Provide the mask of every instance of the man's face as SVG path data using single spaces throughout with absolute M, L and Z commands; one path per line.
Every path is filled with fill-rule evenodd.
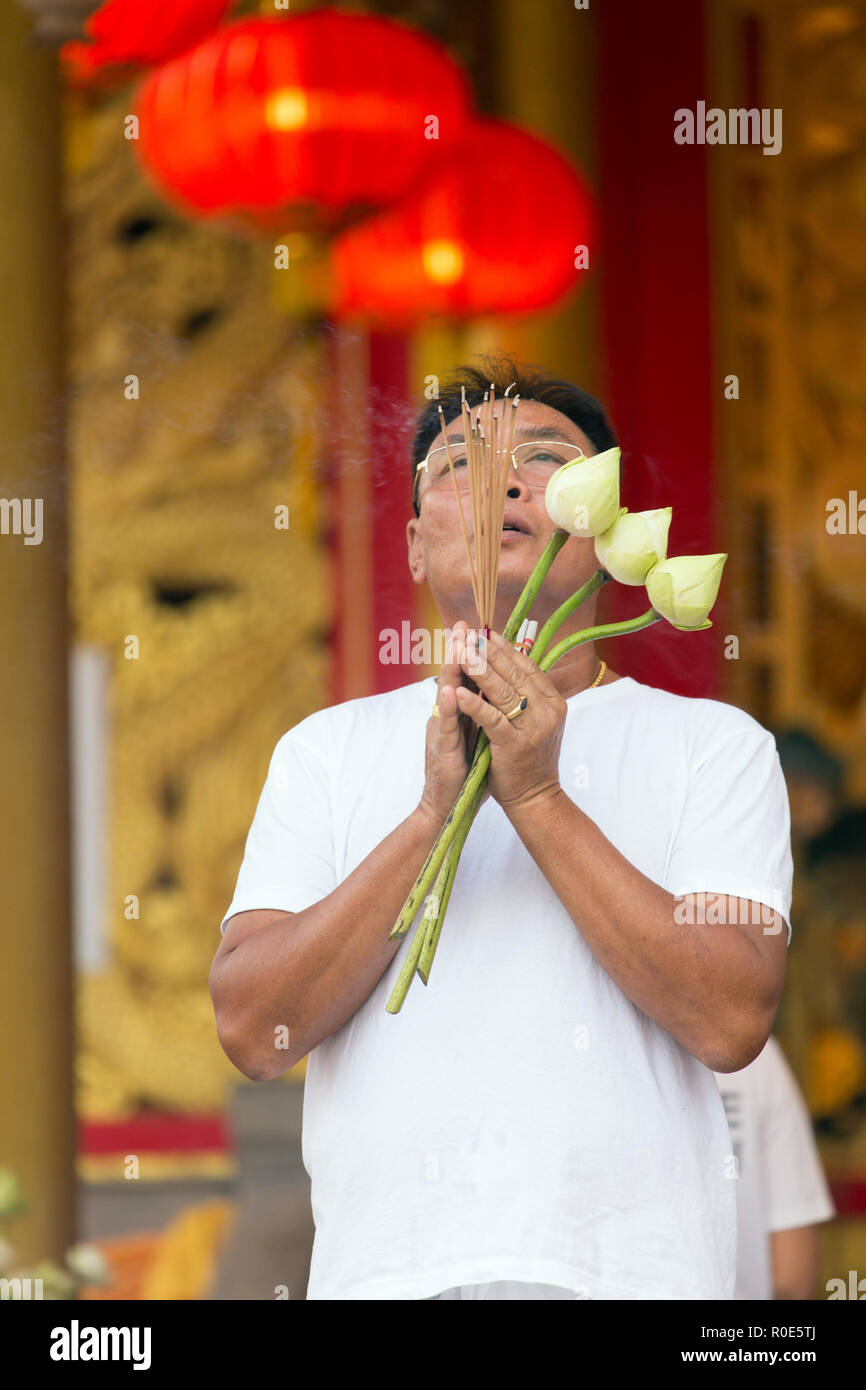
M 410 568 L 415 583 L 427 582 L 441 611 L 450 618 L 464 617 L 471 623 L 476 610 L 459 511 L 460 507 L 474 560 L 475 547 L 471 494 L 467 492 L 456 498 L 450 474 L 437 485 L 423 468 L 419 474 L 418 500 L 421 514 L 407 523 Z M 510 611 L 555 528 L 545 506 L 543 485 L 529 485 L 519 469 L 515 471 L 510 464 L 505 503 L 505 519 L 512 518 L 523 530 L 503 532 L 499 558 L 497 593 Z M 514 444 L 545 439 L 590 457 L 597 451 L 589 439 L 570 419 L 552 408 L 530 400 L 520 400 L 515 415 Z M 598 568 L 592 539 L 571 539 L 559 554 L 544 585 L 544 593 L 560 602 L 584 583 Z M 446 431 L 449 442 L 464 439 L 463 423 L 460 416 L 449 424 Z M 431 444 L 431 451 L 445 443 L 441 431 Z M 496 415 L 502 415 L 502 401 L 496 403 Z M 479 407 L 472 407 L 472 417 L 475 421 Z

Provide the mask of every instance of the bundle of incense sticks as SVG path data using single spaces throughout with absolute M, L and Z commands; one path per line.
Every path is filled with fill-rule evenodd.
M 488 637 L 494 614 L 506 492 L 508 487 L 515 419 L 519 396 L 509 399 L 506 390 L 501 415 L 495 413 L 495 391 L 492 383 L 473 419 L 462 390 L 461 403 L 466 463 L 469 478 L 473 527 L 474 553 L 468 537 L 454 469 L 454 464 L 441 405 L 439 411 L 448 462 L 456 498 L 480 625 Z

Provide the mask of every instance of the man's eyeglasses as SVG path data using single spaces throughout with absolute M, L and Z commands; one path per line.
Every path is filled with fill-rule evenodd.
M 566 463 L 585 458 L 583 451 L 576 445 L 547 440 L 522 443 L 511 450 L 512 465 L 532 489 L 544 489 L 553 473 Z M 426 470 L 430 487 L 451 486 L 448 453 L 449 448 L 457 488 L 460 493 L 470 491 L 470 481 L 465 444 L 460 441 L 448 446 L 440 446 L 432 450 L 416 467 L 416 497 L 419 480 L 418 475 L 422 469 Z

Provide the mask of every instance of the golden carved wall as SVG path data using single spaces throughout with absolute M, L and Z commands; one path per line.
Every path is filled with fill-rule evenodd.
M 223 914 L 231 898 L 249 824 L 274 745 L 284 731 L 327 700 L 330 599 L 316 463 L 321 347 L 316 328 L 289 323 L 274 304 L 272 246 L 198 226 L 172 213 L 141 177 L 122 128 L 130 96 L 121 92 L 89 110 L 70 101 L 67 124 L 70 320 L 71 591 L 75 642 L 99 644 L 110 661 L 108 832 L 109 883 L 102 926 L 110 941 L 110 964 L 78 979 L 78 1109 L 87 1117 L 122 1117 L 143 1106 L 200 1110 L 219 1105 L 238 1076 L 217 1044 L 207 978 Z M 288 508 L 288 529 L 275 528 L 275 508 Z
M 739 376 L 739 396 L 719 406 L 722 445 L 730 630 L 740 638 L 739 659 L 727 662 L 728 697 L 776 732 L 801 727 L 844 763 L 848 806 L 866 805 L 866 533 L 827 529 L 832 499 L 866 499 L 866 258 L 866 3 L 813 5 L 792 0 L 714 0 L 710 51 L 711 103 L 726 107 L 760 106 L 782 111 L 782 152 L 767 157 L 758 146 L 730 146 L 713 150 L 715 262 L 718 268 L 719 373 Z M 866 920 L 863 855 L 830 859 L 816 871 L 795 846 L 794 902 L 786 988 L 775 1028 L 818 1125 L 823 1159 L 834 1178 L 862 1183 L 866 1167 L 866 1012 Z M 865 1225 L 852 1220 L 831 1226 L 821 1237 L 827 1273 L 863 1260 Z
M 748 106 L 746 77 L 751 60 L 760 72 L 763 105 L 784 112 L 782 153 L 765 157 L 760 146 L 716 147 L 711 162 L 716 181 L 715 252 L 720 272 L 719 317 L 721 371 L 739 375 L 739 398 L 721 404 L 732 616 L 741 640 L 739 660 L 727 663 L 730 697 L 776 728 L 797 721 L 849 762 L 849 794 L 866 800 L 866 535 L 827 532 L 827 502 L 857 489 L 866 498 L 866 336 L 863 331 L 866 220 L 866 5 L 726 0 L 715 4 L 710 66 L 714 104 Z

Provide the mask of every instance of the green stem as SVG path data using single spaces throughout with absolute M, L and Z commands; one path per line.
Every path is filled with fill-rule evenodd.
M 388 940 L 405 937 L 420 904 L 439 870 L 448 847 L 471 799 L 490 763 L 489 741 L 484 731 L 479 731 L 468 776 L 406 901 Z M 558 527 L 553 533 L 532 572 L 507 623 L 503 636 L 512 641 L 529 611 L 559 551 L 569 538 L 569 533 Z
M 409 895 L 388 940 L 400 939 L 406 935 L 421 903 L 438 873 L 450 844 L 467 814 L 476 792 L 483 787 L 491 760 L 489 741 L 484 735 L 484 746 L 479 750 L 477 746 L 472 767 Z M 660 620 L 660 615 L 651 609 L 637 618 L 619 623 L 602 625 L 584 630 L 555 645 L 539 662 L 540 669 L 547 671 L 571 649 L 588 641 L 639 630 Z M 480 735 L 478 745 L 483 741 Z
M 481 730 L 476 740 L 470 770 L 457 799 L 449 813 L 405 903 L 388 940 L 395 941 L 405 936 L 423 899 L 436 875 L 455 832 L 471 800 L 491 762 L 488 736 Z M 512 641 L 532 606 L 553 562 L 569 537 L 569 533 L 557 527 L 538 559 L 506 625 L 502 636 Z
M 606 624 L 584 630 L 556 644 L 539 662 L 540 670 L 547 671 L 563 656 L 573 648 L 590 641 L 612 636 L 634 632 L 660 621 L 662 616 L 651 607 L 647 612 L 633 619 L 617 623 Z
M 486 780 L 486 771 L 476 796 L 453 826 L 447 849 L 410 950 L 387 1007 L 389 1012 L 398 1012 L 416 970 L 426 985 L 443 924 L 454 876 L 462 849 L 477 810 Z M 640 630 L 660 620 L 661 616 L 652 608 L 638 617 L 618 623 L 600 625 L 577 633 L 557 644 L 539 663 L 541 669 L 548 670 L 570 650 L 589 641 Z M 603 582 L 600 570 L 584 588 L 592 592 Z M 536 661 L 536 643 L 529 655 Z
M 427 921 L 423 914 L 414 936 L 405 954 L 402 966 L 393 990 L 386 1006 L 386 1011 L 393 1014 L 398 1013 L 403 1003 L 410 984 L 414 976 L 417 964 L 425 940 Z
M 399 1012 L 416 969 L 426 986 L 441 931 L 459 858 L 481 800 L 491 759 L 489 740 L 480 748 L 483 731 L 476 745 L 472 767 L 389 939 L 406 935 L 420 900 L 435 879 L 435 886 L 410 946 L 386 1008 L 391 1013 Z M 563 640 L 545 653 L 540 641 L 533 646 L 531 656 L 545 672 L 569 651 L 586 642 L 638 631 L 661 620 L 661 615 L 652 608 L 636 618 L 586 629 Z M 608 578 L 599 570 L 588 584 L 561 607 L 572 611 Z M 548 621 L 540 635 L 546 645 L 554 628 Z
M 568 617 L 592 594 L 610 580 L 610 576 L 603 570 L 599 570 L 581 588 L 572 595 L 554 612 L 541 629 L 530 651 L 530 658 L 538 664 L 545 652 L 554 633 Z M 531 586 L 535 570 L 502 634 L 508 639 L 515 637 L 537 591 L 533 594 Z M 489 740 L 484 730 L 479 730 L 479 736 L 476 742 L 471 766 L 474 767 L 480 755 L 489 744 Z M 539 565 L 548 564 L 545 574 L 551 565 L 545 560 L 551 548 L 550 544 L 539 561 Z M 557 550 L 553 552 L 553 558 L 563 543 L 557 538 L 566 533 L 558 531 L 553 534 L 557 540 Z M 530 602 L 526 603 L 527 596 Z
M 468 775 L 389 936 L 389 941 L 405 937 L 421 903 L 435 881 L 444 891 L 434 896 L 445 902 L 444 885 L 447 881 L 447 870 L 440 883 L 438 876 L 455 836 L 462 831 L 461 848 L 476 813 L 491 761 L 489 741 L 484 731 L 479 731 Z M 509 642 L 513 640 L 530 609 L 559 551 L 569 538 L 569 532 L 556 527 L 534 568 L 506 624 L 503 635 Z M 532 656 L 545 671 L 554 662 L 541 661 L 553 633 L 560 622 L 609 578 L 602 570 L 598 572 L 560 607 L 543 626 L 540 638 L 533 647 Z M 429 914 L 424 921 L 424 932 L 413 939 L 404 967 L 411 966 L 403 993 L 414 973 L 431 920 Z M 554 649 L 553 661 L 578 642 L 571 640 L 568 645 L 561 643 Z M 435 915 L 433 933 L 441 929 L 441 920 L 445 917 L 439 910 Z M 590 640 L 589 634 L 598 635 L 603 629 L 589 629 L 581 640 Z M 425 966 L 428 972 L 435 946 L 425 956 Z M 438 935 L 431 934 L 430 941 L 438 941 Z M 614 625 L 613 630 L 632 630 Z M 398 987 L 404 977 L 401 971 Z
M 483 785 L 471 804 L 470 809 L 451 841 L 406 956 L 404 963 L 386 1007 L 387 1012 L 399 1012 L 416 971 L 426 986 L 445 916 L 453 882 L 462 849 L 477 812 L 483 790 Z
M 558 552 L 570 537 L 568 532 L 558 528 L 553 533 L 535 566 L 507 622 L 502 635 L 508 642 L 513 642 L 524 619 L 530 610 Z
M 393 940 L 404 937 L 407 933 L 421 902 L 427 893 L 441 865 L 450 844 L 477 792 L 483 785 L 491 760 L 489 741 L 485 745 L 469 773 L 410 893 L 405 902 L 400 915 L 388 939 Z
M 435 949 L 447 909 L 459 857 L 465 837 L 462 826 L 449 846 L 448 852 L 435 882 L 432 895 L 433 906 L 429 914 L 425 913 L 422 919 L 424 927 L 422 947 L 416 966 L 416 973 L 426 987 Z
M 598 590 L 610 577 L 604 570 L 598 570 L 589 581 L 560 605 L 542 627 L 536 638 L 530 653 L 532 661 L 539 663 L 547 649 L 554 633 L 566 618 L 580 606 L 590 595 Z
M 477 814 L 483 794 L 484 784 L 479 790 L 449 846 L 445 861 L 434 885 L 433 894 L 439 898 L 438 910 L 428 926 L 423 949 L 418 963 L 417 972 L 426 986 L 445 916 L 453 881 L 466 839 Z

